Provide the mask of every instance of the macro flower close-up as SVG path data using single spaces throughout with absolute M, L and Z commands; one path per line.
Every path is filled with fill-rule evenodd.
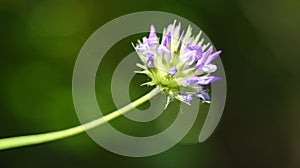
M 54 167 L 91 168 L 96 167 L 129 168 L 203 168 L 300 168 L 300 77 L 299 73 L 300 51 L 300 0 L 226 0 L 203 1 L 197 0 L 156 0 L 150 1 L 112 0 L 106 1 L 54 0 L 2 0 L 0 2 L 1 32 L 0 91 L 0 168 L 50 168 Z
M 151 78 L 151 82 L 144 83 L 144 85 L 158 86 L 160 90 L 164 92 L 167 97 L 167 106 L 170 101 L 176 99 L 190 105 L 192 102 L 193 98 L 198 98 L 204 103 L 210 103 L 209 91 L 207 86 L 213 82 L 222 79 L 219 77 L 210 75 L 217 70 L 217 66 L 212 63 L 221 53 L 221 51 L 213 52 L 214 48 L 212 44 L 204 42 L 206 41 L 201 37 L 202 31 L 201 31 L 195 36 L 192 35 L 192 28 L 189 26 L 185 32 L 185 30 L 181 31 L 181 23 L 176 24 L 176 19 L 173 24 L 168 25 L 163 31 L 162 39 L 160 40 L 153 25 L 150 26 L 150 33 L 148 37 L 145 37 L 134 46 L 136 51 L 142 62 L 142 64 L 136 64 L 143 70 L 135 72 L 138 73 L 145 74 Z

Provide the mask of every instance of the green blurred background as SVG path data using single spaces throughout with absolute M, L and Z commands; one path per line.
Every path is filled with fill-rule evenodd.
M 85 134 L 62 140 L 45 144 L 4 151 L 0 151 L 0 167 L 134 167 L 170 167 L 241 168 L 265 167 L 276 168 L 300 168 L 300 103 L 299 67 L 300 57 L 300 1 L 294 0 L 206 0 L 125 1 L 117 0 L 104 1 L 88 0 L 84 1 L 64 0 L 45 1 L 29 0 L 0 0 L 0 33 L 1 37 L 0 86 L 0 137 L 4 137 L 57 130 L 79 124 L 72 102 L 71 84 L 73 67 L 78 53 L 89 36 L 102 25 L 117 17 L 137 11 L 154 10 L 173 13 L 189 19 L 203 29 L 218 49 L 224 50 L 221 58 L 225 67 L 227 77 L 228 91 L 226 107 L 221 121 L 213 135 L 205 142 L 200 144 L 186 145 L 179 144 L 167 151 L 154 156 L 142 158 L 133 158 L 117 155 L 102 148 L 94 142 Z M 100 106 L 107 111 L 115 109 L 109 91 L 112 70 L 122 58 L 124 53 L 133 51 L 130 43 L 143 35 L 137 35 L 122 40 L 109 51 L 98 73 L 97 82 L 102 81 L 102 88 L 96 88 Z M 142 131 L 137 124 L 130 124 L 120 118 L 121 131 L 142 136 L 158 133 L 161 127 L 155 129 L 148 124 Z M 138 97 L 148 90 L 136 86 L 147 78 L 137 76 L 132 83 L 132 98 Z M 204 104 L 202 111 L 205 117 L 208 106 Z M 118 128 L 118 120 L 112 123 Z M 166 120 L 165 126 L 172 121 Z M 148 108 L 146 104 L 140 108 Z

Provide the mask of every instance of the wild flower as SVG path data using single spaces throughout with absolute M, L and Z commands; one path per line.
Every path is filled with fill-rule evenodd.
M 143 37 L 142 41 L 138 40 L 138 43 L 134 47 L 143 64 L 136 64 L 143 70 L 139 71 L 135 73 L 147 74 L 152 80 L 142 85 L 157 85 L 167 96 L 167 106 L 170 101 L 176 99 L 190 105 L 192 102 L 193 98 L 198 98 L 204 103 L 210 103 L 210 98 L 207 86 L 213 82 L 221 79 L 222 78 L 210 75 L 217 70 L 217 66 L 211 63 L 221 54 L 221 51 L 213 52 L 213 46 L 209 43 L 204 44 L 204 38 L 201 37 L 201 30 L 196 36 L 192 36 L 192 28 L 189 26 L 185 32 L 184 30 L 180 33 L 181 24 L 175 22 L 163 30 L 162 40 L 159 40 L 154 26 L 150 25 L 150 33 L 148 37 Z

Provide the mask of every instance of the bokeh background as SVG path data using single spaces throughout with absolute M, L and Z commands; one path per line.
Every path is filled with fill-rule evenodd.
M 264 167 L 277 168 L 300 168 L 300 102 L 299 68 L 300 58 L 300 1 L 294 0 L 202 0 L 126 1 L 116 0 L 104 1 L 88 0 L 84 1 L 74 0 L 49 0 L 45 1 L 29 0 L 0 0 L 0 35 L 1 39 L 0 84 L 0 137 L 4 137 L 51 131 L 69 127 L 79 124 L 72 102 L 71 84 L 73 67 L 78 53 L 86 40 L 97 28 L 113 19 L 129 13 L 146 10 L 155 10 L 173 13 L 189 19 L 203 29 L 218 49 L 223 50 L 222 59 L 227 74 L 228 91 L 226 107 L 220 123 L 212 136 L 205 143 L 188 145 L 180 144 L 158 155 L 142 158 L 133 158 L 121 156 L 107 151 L 94 142 L 85 134 L 54 142 L 0 152 L 0 168 L 29 167 L 168 167 L 242 168 Z M 137 35 L 123 40 L 111 49 L 107 55 L 105 61 L 97 76 L 97 82 L 102 82 L 101 87 L 96 89 L 100 107 L 109 112 L 115 108 L 109 94 L 111 72 L 125 53 L 133 51 L 130 43 L 143 36 Z M 147 135 L 155 134 L 159 128 L 148 125 L 142 130 L 136 125 L 120 120 L 113 123 L 116 127 L 129 134 Z M 135 87 L 146 78 L 136 77 L 132 84 L 131 95 L 133 99 L 146 92 L 147 88 Z M 208 108 L 207 104 L 202 109 L 203 116 Z M 148 108 L 146 104 L 140 108 Z

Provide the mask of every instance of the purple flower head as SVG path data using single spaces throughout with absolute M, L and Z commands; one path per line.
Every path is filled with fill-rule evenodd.
M 138 55 L 144 64 L 144 66 L 138 66 L 143 68 L 142 74 L 147 74 L 152 80 L 146 84 L 159 86 L 164 93 L 168 96 L 168 100 L 174 100 L 174 98 L 188 104 L 191 104 L 193 98 L 198 98 L 203 102 L 208 103 L 210 99 L 208 92 L 204 88 L 214 82 L 221 79 L 221 78 L 209 75 L 217 70 L 217 66 L 211 63 L 221 54 L 221 51 L 214 51 L 214 47 L 209 43 L 205 43 L 205 39 L 201 37 L 201 32 L 195 36 L 192 35 L 192 29 L 190 26 L 185 30 L 181 31 L 181 24 L 174 21 L 174 23 L 167 26 L 163 31 L 161 41 L 157 36 L 155 28 L 152 24 L 150 27 L 150 32 L 148 37 L 143 37 L 142 42 L 138 40 L 138 43 L 135 47 Z

